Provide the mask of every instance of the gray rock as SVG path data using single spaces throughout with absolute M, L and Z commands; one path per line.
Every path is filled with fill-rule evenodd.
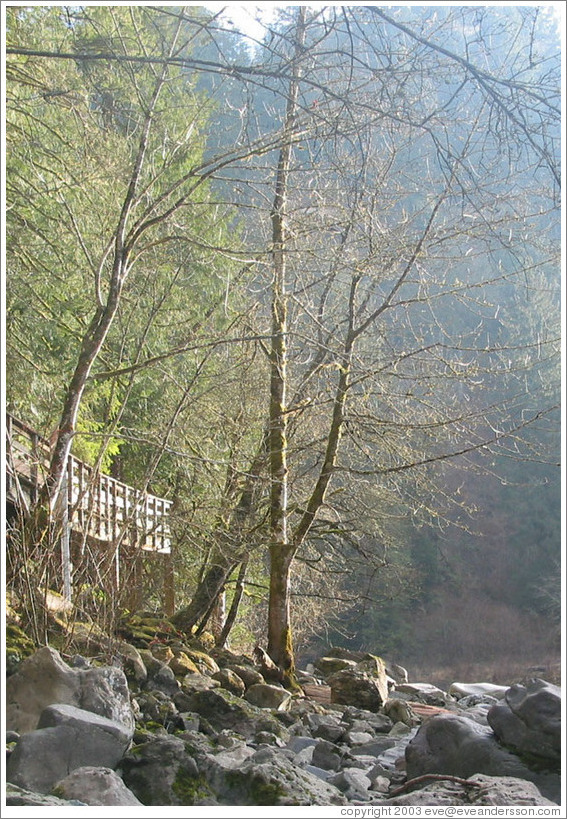
M 218 732 L 225 729 L 237 732 L 242 738 L 253 739 L 258 731 L 266 730 L 274 733 L 284 739 L 288 738 L 285 727 L 268 711 L 260 708 L 219 688 L 219 689 L 196 692 L 188 698 L 189 710 L 197 713 L 203 718 Z
M 336 742 L 341 739 L 344 734 L 346 728 L 345 724 L 341 724 L 340 718 L 337 715 L 313 713 L 315 714 L 307 714 L 304 719 L 305 723 L 309 728 L 314 737 L 318 737 L 332 742 Z
M 121 761 L 117 770 L 126 785 L 144 805 L 155 806 L 169 806 L 216 804 L 214 796 L 198 769 L 195 759 L 189 755 L 185 742 L 179 738 L 170 736 L 157 739 L 136 747 L 133 752 L 126 755 Z
M 326 770 L 339 771 L 344 754 L 340 747 L 326 740 L 320 739 L 314 747 L 312 759 L 312 764 Z
M 382 736 L 374 738 L 370 741 L 350 749 L 350 753 L 355 756 L 366 755 L 374 757 L 378 757 L 387 750 L 399 744 L 399 738 L 397 737 Z
M 244 697 L 246 701 L 260 708 L 265 708 L 279 710 L 287 710 L 291 702 L 291 693 L 280 686 L 265 684 L 256 684 L 249 687 L 246 691 Z
M 396 685 L 407 683 L 409 680 L 408 675 L 408 671 L 403 667 L 395 663 L 386 663 L 386 672 L 393 680 Z
M 396 686 L 396 697 L 400 693 L 409 694 L 418 701 L 431 705 L 442 706 L 453 701 L 453 697 L 448 693 L 429 683 L 406 683 Z
M 59 653 L 50 647 L 44 647 L 29 657 L 20 664 L 17 672 L 6 680 L 6 728 L 23 734 L 35 730 L 40 716 L 44 708 L 53 704 L 68 704 L 122 723 L 133 731 L 134 721 L 126 677 L 120 668 L 110 667 L 72 669 L 62 659 Z
M 350 768 L 339 772 L 329 779 L 329 783 L 333 785 L 346 794 L 349 799 L 363 798 L 367 797 L 367 792 L 372 784 L 370 778 L 361 771 L 355 768 Z
M 286 746 L 289 749 L 295 754 L 296 754 L 309 747 L 309 748 L 313 747 L 317 744 L 317 740 L 311 737 L 303 736 L 293 736 L 288 742 Z
M 189 673 L 183 678 L 182 687 L 182 691 L 189 693 L 204 691 L 221 687 L 221 682 L 199 672 L 197 673 Z
M 561 758 L 561 689 L 540 679 L 534 679 L 527 685 L 514 685 L 506 691 L 504 699 L 489 710 L 487 717 L 489 724 L 502 743 L 518 752 L 557 761 Z
M 440 781 L 426 785 L 418 790 L 388 799 L 387 805 L 423 806 L 444 805 L 473 807 L 485 805 L 502 806 L 517 805 L 543 805 L 552 806 L 556 804 L 545 798 L 533 783 L 511 777 L 493 777 L 481 774 L 475 774 L 470 777 L 471 785 L 465 786 L 451 781 L 445 782 Z
M 393 722 L 388 716 L 383 713 L 375 713 L 355 707 L 349 706 L 343 710 L 343 722 L 347 723 L 350 728 L 358 730 L 354 727 L 362 724 L 358 721 L 362 721 L 366 724 L 364 730 L 372 730 L 377 733 L 389 733 L 393 726 Z
M 534 783 L 546 797 L 553 799 L 557 797 L 559 786 L 559 777 L 553 774 L 536 772 L 527 767 L 516 755 L 499 745 L 492 731 L 488 728 L 461 716 L 440 714 L 432 717 L 420 727 L 407 746 L 405 753 L 408 779 L 430 773 L 445 774 L 466 778 L 478 773 L 499 777 L 509 776 L 526 780 Z
M 353 669 L 356 667 L 356 662 L 352 660 L 335 657 L 321 657 L 314 664 L 315 669 L 326 679 L 335 673 L 341 670 L 350 668 Z
M 111 769 L 104 767 L 82 767 L 77 769 L 56 784 L 53 790 L 59 796 L 67 800 L 76 799 L 81 799 L 83 804 L 97 806 L 138 806 L 142 804 L 126 786 L 120 777 Z
M 172 698 L 181 688 L 179 681 L 177 680 L 173 671 L 167 664 L 160 662 L 158 667 L 152 668 L 148 673 L 148 677 L 142 688 L 151 691 L 159 691 Z
M 47 707 L 42 713 L 37 730 L 22 735 L 8 761 L 6 774 L 8 781 L 27 789 L 47 794 L 54 784 L 76 768 L 89 766 L 113 768 L 122 757 L 130 741 L 130 731 L 122 724 L 72 706 L 60 705 Z
M 87 806 L 87 803 L 77 800 L 69 800 L 31 791 L 17 786 L 8 782 L 6 785 L 6 806 L 35 806 L 39 807 L 48 806 Z
M 353 705 L 375 712 L 384 705 L 388 698 L 388 687 L 385 670 L 381 676 L 371 676 L 368 672 L 357 669 L 344 669 L 335 673 L 328 678 L 328 683 L 331 688 L 331 702 L 336 704 Z
M 241 742 L 233 748 L 223 751 L 210 757 L 214 763 L 228 770 L 231 770 L 238 767 L 255 753 L 254 749 Z
M 345 733 L 344 738 L 344 742 L 351 747 L 367 745 L 372 741 L 374 737 L 373 733 L 358 731 L 352 731 L 352 730 Z
M 245 683 L 240 676 L 228 668 L 224 668 L 212 675 L 212 679 L 217 680 L 220 684 L 221 687 L 238 696 L 242 696 L 246 689 Z
M 305 765 L 305 770 L 311 774 L 324 781 L 327 781 L 334 775 L 332 771 L 325 770 L 311 764 Z
M 282 754 L 267 748 L 256 753 L 252 758 L 237 769 L 227 770 L 211 762 L 205 773 L 209 784 L 221 805 L 256 806 L 268 806 L 345 805 L 345 799 L 339 790 L 311 772 L 296 765 Z
M 116 653 L 117 660 L 121 667 L 128 681 L 138 687 L 143 685 L 147 679 L 148 673 L 145 665 L 139 651 L 132 645 L 124 641 L 120 641 L 117 646 Z

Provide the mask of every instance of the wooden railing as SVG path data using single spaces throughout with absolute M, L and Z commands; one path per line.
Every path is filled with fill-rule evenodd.
M 65 507 L 62 512 L 73 530 L 98 540 L 118 545 L 127 543 L 147 551 L 169 554 L 171 550 L 171 537 L 169 523 L 170 501 L 136 489 L 96 470 L 71 454 L 67 462 L 65 485 Z M 50 447 L 48 441 L 24 423 L 7 413 L 6 418 L 6 489 L 8 498 L 17 505 L 27 507 L 36 502 L 48 471 Z

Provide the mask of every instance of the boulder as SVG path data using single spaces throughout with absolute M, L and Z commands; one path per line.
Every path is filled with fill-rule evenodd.
M 549 773 L 541 773 L 531 770 L 520 758 L 500 745 L 491 729 L 462 716 L 443 714 L 432 717 L 420 727 L 406 747 L 405 754 L 407 773 L 409 779 L 431 773 L 452 775 L 467 778 L 477 773 L 498 777 L 507 776 L 523 779 L 535 783 L 545 797 L 553 799 L 557 797 L 559 786 L 559 776 Z
M 343 759 L 345 755 L 344 751 L 337 745 L 321 738 L 314 747 L 312 758 L 312 764 L 325 770 L 338 771 L 341 767 Z
M 196 672 L 198 673 L 188 673 L 183 679 L 181 687 L 183 691 L 192 693 L 221 687 L 221 683 L 217 680 L 209 676 Z
M 396 686 L 400 684 L 404 684 L 408 683 L 409 679 L 408 672 L 405 668 L 395 663 L 386 663 L 386 672 L 389 677 L 393 680 Z
M 220 684 L 220 686 L 237 696 L 242 696 L 246 689 L 245 683 L 239 675 L 227 668 L 221 668 L 221 670 L 212 675 L 212 679 L 217 680 Z
M 356 667 L 356 662 L 352 660 L 335 657 L 323 657 L 314 662 L 314 666 L 324 678 L 326 678 L 339 671 L 344 669 Z
M 124 724 L 133 732 L 134 720 L 126 677 L 121 669 L 114 667 L 72 669 L 62 659 L 58 651 L 45 646 L 22 662 L 17 671 L 6 680 L 6 728 L 23 734 L 35 730 L 43 709 L 52 704 L 65 704 L 74 706 Z
M 490 683 L 462 683 L 454 682 L 449 688 L 448 694 L 459 700 L 464 697 L 475 696 L 490 696 L 498 699 L 502 699 L 508 690 L 508 686 L 503 686 Z
M 143 805 L 156 806 L 208 805 L 216 803 L 212 794 L 203 777 L 199 772 L 195 759 L 189 754 L 185 742 L 179 737 L 161 737 L 136 747 L 121 760 L 118 770 L 125 784 Z
M 119 663 L 123 670 L 128 682 L 138 687 L 142 685 L 147 680 L 148 672 L 138 649 L 124 641 L 120 641 L 117 647 L 116 654 Z
M 121 778 L 111 769 L 104 767 L 82 767 L 75 770 L 57 783 L 53 789 L 52 793 L 67 800 L 82 800 L 82 804 L 97 806 L 138 806 L 143 805 L 125 785 Z
M 339 772 L 330 778 L 328 782 L 336 787 L 344 793 L 350 800 L 355 799 L 364 799 L 368 797 L 368 791 L 371 785 L 371 779 L 360 770 L 355 768 L 349 768 Z
M 261 684 L 266 681 L 260 672 L 250 666 L 238 665 L 227 665 L 225 668 L 230 671 L 234 672 L 243 681 L 246 688 L 256 684 Z
M 5 789 L 6 801 L 6 806 L 32 806 L 36 807 L 53 806 L 87 806 L 87 803 L 77 800 L 67 800 L 55 796 L 34 792 L 17 786 L 8 782 Z
M 230 730 L 238 734 L 245 739 L 253 739 L 257 732 L 265 730 L 284 738 L 286 730 L 279 720 L 272 716 L 268 711 L 258 708 L 250 703 L 220 688 L 215 690 L 208 690 L 196 692 L 189 696 L 187 709 L 200 715 L 215 731 Z
M 256 806 L 286 806 L 341 805 L 347 802 L 337 788 L 328 784 L 322 779 L 294 764 L 281 753 L 268 748 L 264 748 L 257 752 L 238 768 L 229 770 L 217 764 L 213 757 L 206 772 L 207 780 L 221 805 Z
M 200 673 L 213 675 L 218 672 L 220 668 L 216 661 L 210 656 L 207 653 L 193 649 L 186 648 L 184 653 L 194 664 Z
M 468 807 L 488 805 L 497 806 L 541 805 L 554 806 L 555 803 L 545 798 L 533 783 L 511 777 L 493 777 L 482 774 L 476 774 L 470 777 L 469 784 L 465 785 L 452 781 L 438 781 L 426 784 L 418 790 L 388 799 L 387 805 L 422 806 L 464 806 Z
M 503 700 L 489 709 L 487 717 L 489 724 L 500 741 L 508 747 L 517 752 L 559 762 L 561 755 L 561 689 L 540 679 L 535 679 L 526 685 L 515 685 L 508 689 Z
M 453 701 L 453 697 L 436 686 L 428 683 L 405 683 L 396 686 L 396 694 L 401 693 L 410 695 L 417 701 L 436 706 L 442 706 Z
M 130 742 L 132 733 L 121 723 L 98 716 L 92 712 L 65 705 L 53 705 L 43 710 L 37 730 L 22 735 L 8 760 L 6 774 L 7 780 L 24 788 L 46 794 L 54 784 L 76 768 L 88 766 L 113 768 L 121 758 Z
M 388 699 L 388 686 L 385 671 L 382 677 L 370 676 L 366 671 L 349 668 L 337 672 L 329 677 L 327 681 L 331 689 L 331 702 L 335 704 L 354 705 L 367 710 L 377 712 Z
M 290 692 L 281 687 L 267 684 L 257 684 L 248 688 L 244 696 L 248 702 L 260 708 L 267 708 L 282 711 L 287 710 L 291 701 L 291 696 Z
M 199 672 L 197 665 L 188 656 L 184 651 L 177 651 L 172 657 L 169 662 L 169 666 L 176 676 L 185 676 L 186 674 Z

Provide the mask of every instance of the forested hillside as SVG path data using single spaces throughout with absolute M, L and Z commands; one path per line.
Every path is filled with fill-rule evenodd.
M 328 642 L 430 667 L 510 661 L 539 665 L 557 653 L 560 615 L 560 60 L 558 28 L 549 8 L 516 6 L 282 7 L 265 19 L 262 38 L 253 38 L 205 7 L 137 6 L 23 6 L 6 8 L 6 410 L 48 438 L 51 448 L 44 492 L 29 514 L 11 522 L 9 589 L 24 602 L 37 629 L 36 588 L 62 590 L 55 554 L 60 533 L 54 524 L 69 452 L 106 474 L 172 501 L 175 623 L 180 630 L 213 631 L 218 644 L 247 648 L 259 642 L 293 683 L 295 655 L 307 660 Z M 161 607 L 161 567 L 148 556 L 142 570 L 113 584 L 101 566 L 95 579 L 75 566 L 73 597 L 83 612 L 116 626 L 124 612 L 134 578 L 144 610 Z

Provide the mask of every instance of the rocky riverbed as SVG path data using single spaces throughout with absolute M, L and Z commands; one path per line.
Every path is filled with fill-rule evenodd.
M 175 806 L 434 805 L 555 805 L 560 804 L 561 688 L 536 677 L 511 686 L 456 682 L 445 691 L 426 683 L 409 681 L 406 670 L 372 655 L 333 650 L 298 676 L 303 690 L 293 694 L 278 683 L 277 673 L 260 650 L 254 658 L 211 647 L 207 642 L 178 634 L 164 618 L 138 614 L 123 627 L 120 637 L 110 640 L 85 629 L 80 653 L 64 654 L 51 647 L 34 648 L 14 626 L 9 627 L 6 689 L 7 805 Z

